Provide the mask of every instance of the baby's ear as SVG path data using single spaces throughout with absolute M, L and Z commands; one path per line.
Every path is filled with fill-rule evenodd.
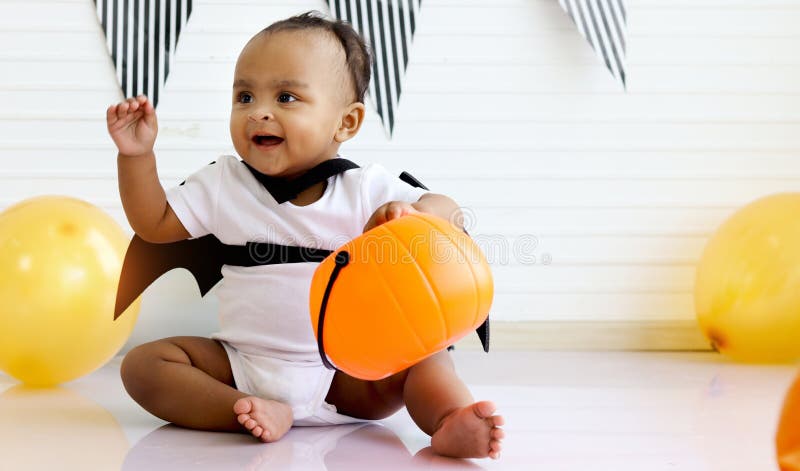
M 334 138 L 336 142 L 341 143 L 346 141 L 355 136 L 359 130 L 363 122 L 365 115 L 365 107 L 363 103 L 355 102 L 346 107 L 342 116 L 339 127 L 336 132 Z

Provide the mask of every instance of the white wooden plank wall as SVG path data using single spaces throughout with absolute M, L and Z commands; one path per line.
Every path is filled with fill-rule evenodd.
M 800 189 L 800 4 L 794 0 L 629 0 L 629 92 L 622 92 L 554 0 L 424 0 L 392 142 L 388 142 L 374 112 L 361 133 L 343 152 L 357 162 L 377 161 L 397 171 L 409 170 L 435 190 L 451 195 L 468 209 L 472 233 L 492 247 L 497 290 L 494 319 L 510 321 L 666 321 L 693 319 L 691 291 L 694 265 L 709 234 L 733 209 L 760 195 Z M 0 209 L 29 196 L 50 193 L 73 195 L 98 204 L 127 227 L 117 193 L 114 148 L 105 131 L 104 107 L 121 98 L 91 0 L 1 1 L 0 15 Z M 235 57 L 247 38 L 270 22 L 309 9 L 325 9 L 324 1 L 195 0 L 194 12 L 179 42 L 177 57 L 159 106 L 160 134 L 156 145 L 163 184 L 173 185 L 221 153 L 232 152 L 228 136 L 229 90 Z M 512 252 L 507 262 L 494 250 L 536 237 L 535 264 L 522 263 Z

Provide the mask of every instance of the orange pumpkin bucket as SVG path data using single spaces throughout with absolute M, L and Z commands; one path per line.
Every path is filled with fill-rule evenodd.
M 781 471 L 800 471 L 800 377 L 799 375 L 789 390 L 784 403 L 776 438 L 776 445 L 779 465 Z
M 310 295 L 311 320 L 323 361 L 328 367 L 335 367 L 354 377 L 367 380 L 378 380 L 403 370 L 448 347 L 482 324 L 487 319 L 493 296 L 493 283 L 490 268 L 481 250 L 468 235 L 445 220 L 428 214 L 414 213 L 382 224 L 352 240 L 327 257 L 317 269 L 312 280 Z

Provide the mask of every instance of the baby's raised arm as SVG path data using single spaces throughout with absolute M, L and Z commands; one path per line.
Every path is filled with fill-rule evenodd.
M 126 216 L 134 231 L 145 241 L 164 243 L 186 239 L 191 237 L 168 204 L 164 190 L 158 178 L 153 148 L 157 132 L 157 121 L 154 107 L 146 97 L 141 95 L 109 107 L 107 111 L 107 123 L 108 131 L 119 151 L 117 159 L 119 188 L 120 195 Z

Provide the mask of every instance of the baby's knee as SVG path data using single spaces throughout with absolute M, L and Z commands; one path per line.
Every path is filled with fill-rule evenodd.
M 146 380 L 146 374 L 148 366 L 152 367 L 152 358 L 145 348 L 145 345 L 141 345 L 131 350 L 124 357 L 120 369 L 120 375 L 124 386 L 130 395 L 135 397 L 139 395 L 139 391 Z
M 155 392 L 154 391 L 158 374 L 157 368 L 159 362 L 163 361 L 163 355 L 162 348 L 155 342 L 140 345 L 129 351 L 124 357 L 120 369 L 120 375 L 125 388 L 132 398 L 139 402 Z

